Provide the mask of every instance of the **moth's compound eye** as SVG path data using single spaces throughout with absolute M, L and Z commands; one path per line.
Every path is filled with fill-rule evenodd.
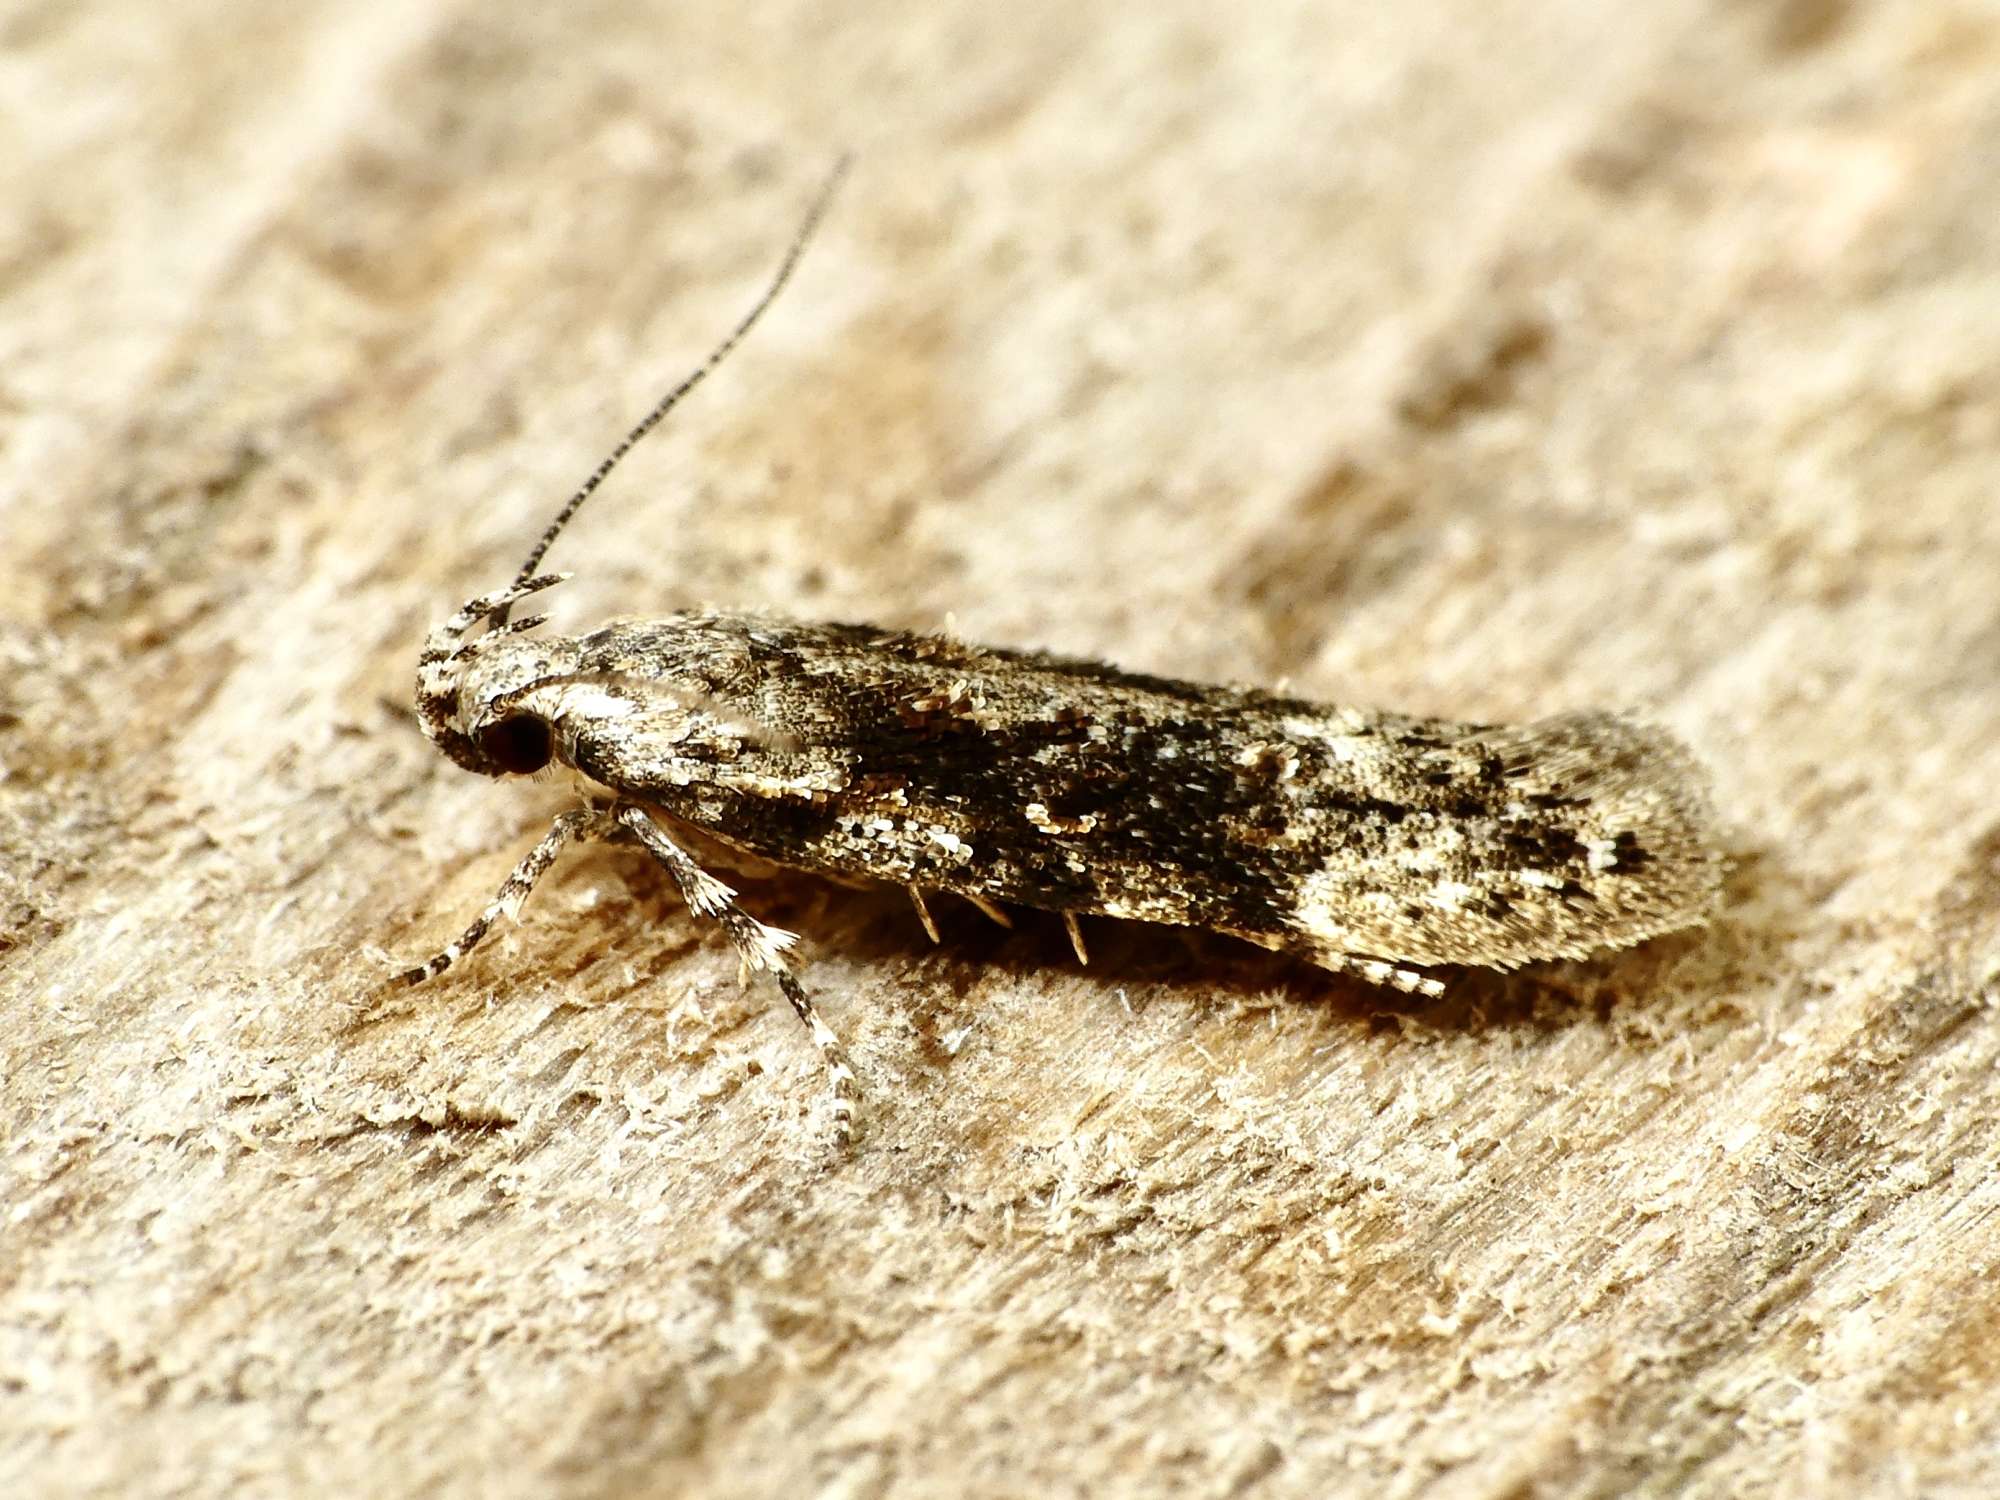
M 533 715 L 519 714 L 500 719 L 480 730 L 477 739 L 479 751 L 487 760 L 502 770 L 513 774 L 528 774 L 546 767 L 553 755 L 553 742 L 548 723 Z

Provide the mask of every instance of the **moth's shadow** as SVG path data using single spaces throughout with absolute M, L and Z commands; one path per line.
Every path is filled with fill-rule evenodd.
M 1315 1008 L 1339 1025 L 1374 1032 L 1399 1032 L 1412 1025 L 1444 1034 L 1515 1030 L 1550 1031 L 1608 1022 L 1617 1009 L 1645 996 L 1704 944 L 1703 932 L 1670 935 L 1590 961 L 1540 963 L 1509 973 L 1467 968 L 1436 969 L 1446 991 L 1439 997 L 1412 994 L 1318 967 L 1309 960 L 1196 929 L 1095 916 L 1081 919 L 1089 963 L 1079 964 L 1059 913 L 1008 907 L 1012 927 L 1004 927 L 961 898 L 940 892 L 926 897 L 942 941 L 933 945 L 905 893 L 892 887 L 847 885 L 788 870 L 739 877 L 747 906 L 768 921 L 802 932 L 810 952 L 829 953 L 921 978 L 956 1000 L 970 996 L 982 971 L 1022 978 L 1062 976 L 1116 990 L 1144 989 L 1151 1004 L 1169 996 L 1201 1013 L 1269 1007 L 1274 999 Z

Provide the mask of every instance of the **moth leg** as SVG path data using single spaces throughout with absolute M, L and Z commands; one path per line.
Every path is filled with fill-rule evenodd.
M 1353 974 L 1373 984 L 1431 998 L 1442 997 L 1445 992 L 1445 984 L 1434 976 L 1383 961 L 1355 955 L 1314 950 L 1312 954 L 1315 962 L 1326 968 Z
M 1062 915 L 1066 930 L 1080 964 L 1087 965 L 1089 960 L 1080 923 L 1074 912 L 1064 911 Z
M 963 892 L 964 897 L 997 924 L 1004 928 L 1010 929 L 1014 926 L 1012 920 L 1004 910 L 982 896 L 971 892 Z
M 921 888 L 914 884 L 909 884 L 907 889 L 921 924 L 933 944 L 941 943 L 940 933 L 928 908 Z
M 548 871 L 565 845 L 574 839 L 589 836 L 598 817 L 593 812 L 578 810 L 557 815 L 548 831 L 507 877 L 492 900 L 458 938 L 424 963 L 397 976 L 401 983 L 412 985 L 437 977 L 468 953 L 483 939 L 498 918 L 517 919 L 521 906 L 541 877 Z
M 836 1035 L 823 1021 L 783 955 L 797 941 L 796 934 L 762 924 L 742 909 L 732 888 L 703 869 L 637 804 L 620 804 L 612 814 L 618 824 L 633 833 L 671 874 L 693 913 L 719 921 L 742 963 L 749 970 L 770 972 L 821 1053 L 831 1086 L 835 1144 L 843 1148 L 852 1140 L 857 1092 L 856 1078 Z

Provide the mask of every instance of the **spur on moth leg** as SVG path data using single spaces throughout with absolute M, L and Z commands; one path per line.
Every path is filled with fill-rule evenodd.
M 928 907 L 921 887 L 914 884 L 909 884 L 907 890 L 921 925 L 933 945 L 941 943 L 941 936 Z
M 966 899 L 992 921 L 1003 928 L 1011 930 L 1014 924 L 1011 917 L 997 904 L 976 891 L 962 892 Z
M 1087 965 L 1089 961 L 1081 926 L 1075 913 L 1067 910 L 1062 913 L 1065 928 L 1075 954 L 1080 964 Z

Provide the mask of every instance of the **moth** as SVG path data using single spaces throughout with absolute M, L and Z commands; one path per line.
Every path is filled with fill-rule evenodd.
M 418 662 L 415 705 L 424 734 L 457 765 L 491 777 L 526 777 L 558 765 L 582 779 L 584 806 L 561 813 L 462 936 L 402 978 L 421 983 L 467 955 L 501 916 L 512 917 L 567 843 L 588 838 L 637 842 L 664 866 L 694 914 L 718 921 L 747 971 L 769 973 L 821 1049 L 830 1077 L 835 1138 L 850 1138 L 857 1092 L 852 1067 L 793 970 L 794 934 L 760 923 L 696 857 L 689 832 L 786 867 L 904 885 L 932 941 L 931 894 L 953 892 L 1003 922 L 1010 905 L 1059 913 L 1081 962 L 1087 958 L 1080 917 L 1097 915 L 1209 929 L 1409 992 L 1440 993 L 1439 965 L 1508 969 L 1536 960 L 1583 957 L 1705 921 L 1721 881 L 1702 773 L 1667 732 L 1611 712 L 1583 712 L 1512 726 L 1422 718 L 1128 672 L 1092 660 L 974 645 L 946 636 L 709 609 L 612 621 L 581 635 L 538 634 L 546 615 L 510 620 L 512 607 L 569 576 L 537 571 L 549 547 L 624 455 L 734 350 L 788 282 L 841 176 L 835 169 L 757 302 L 700 366 L 673 387 L 567 500 L 508 586 L 475 598 L 430 632 Z

